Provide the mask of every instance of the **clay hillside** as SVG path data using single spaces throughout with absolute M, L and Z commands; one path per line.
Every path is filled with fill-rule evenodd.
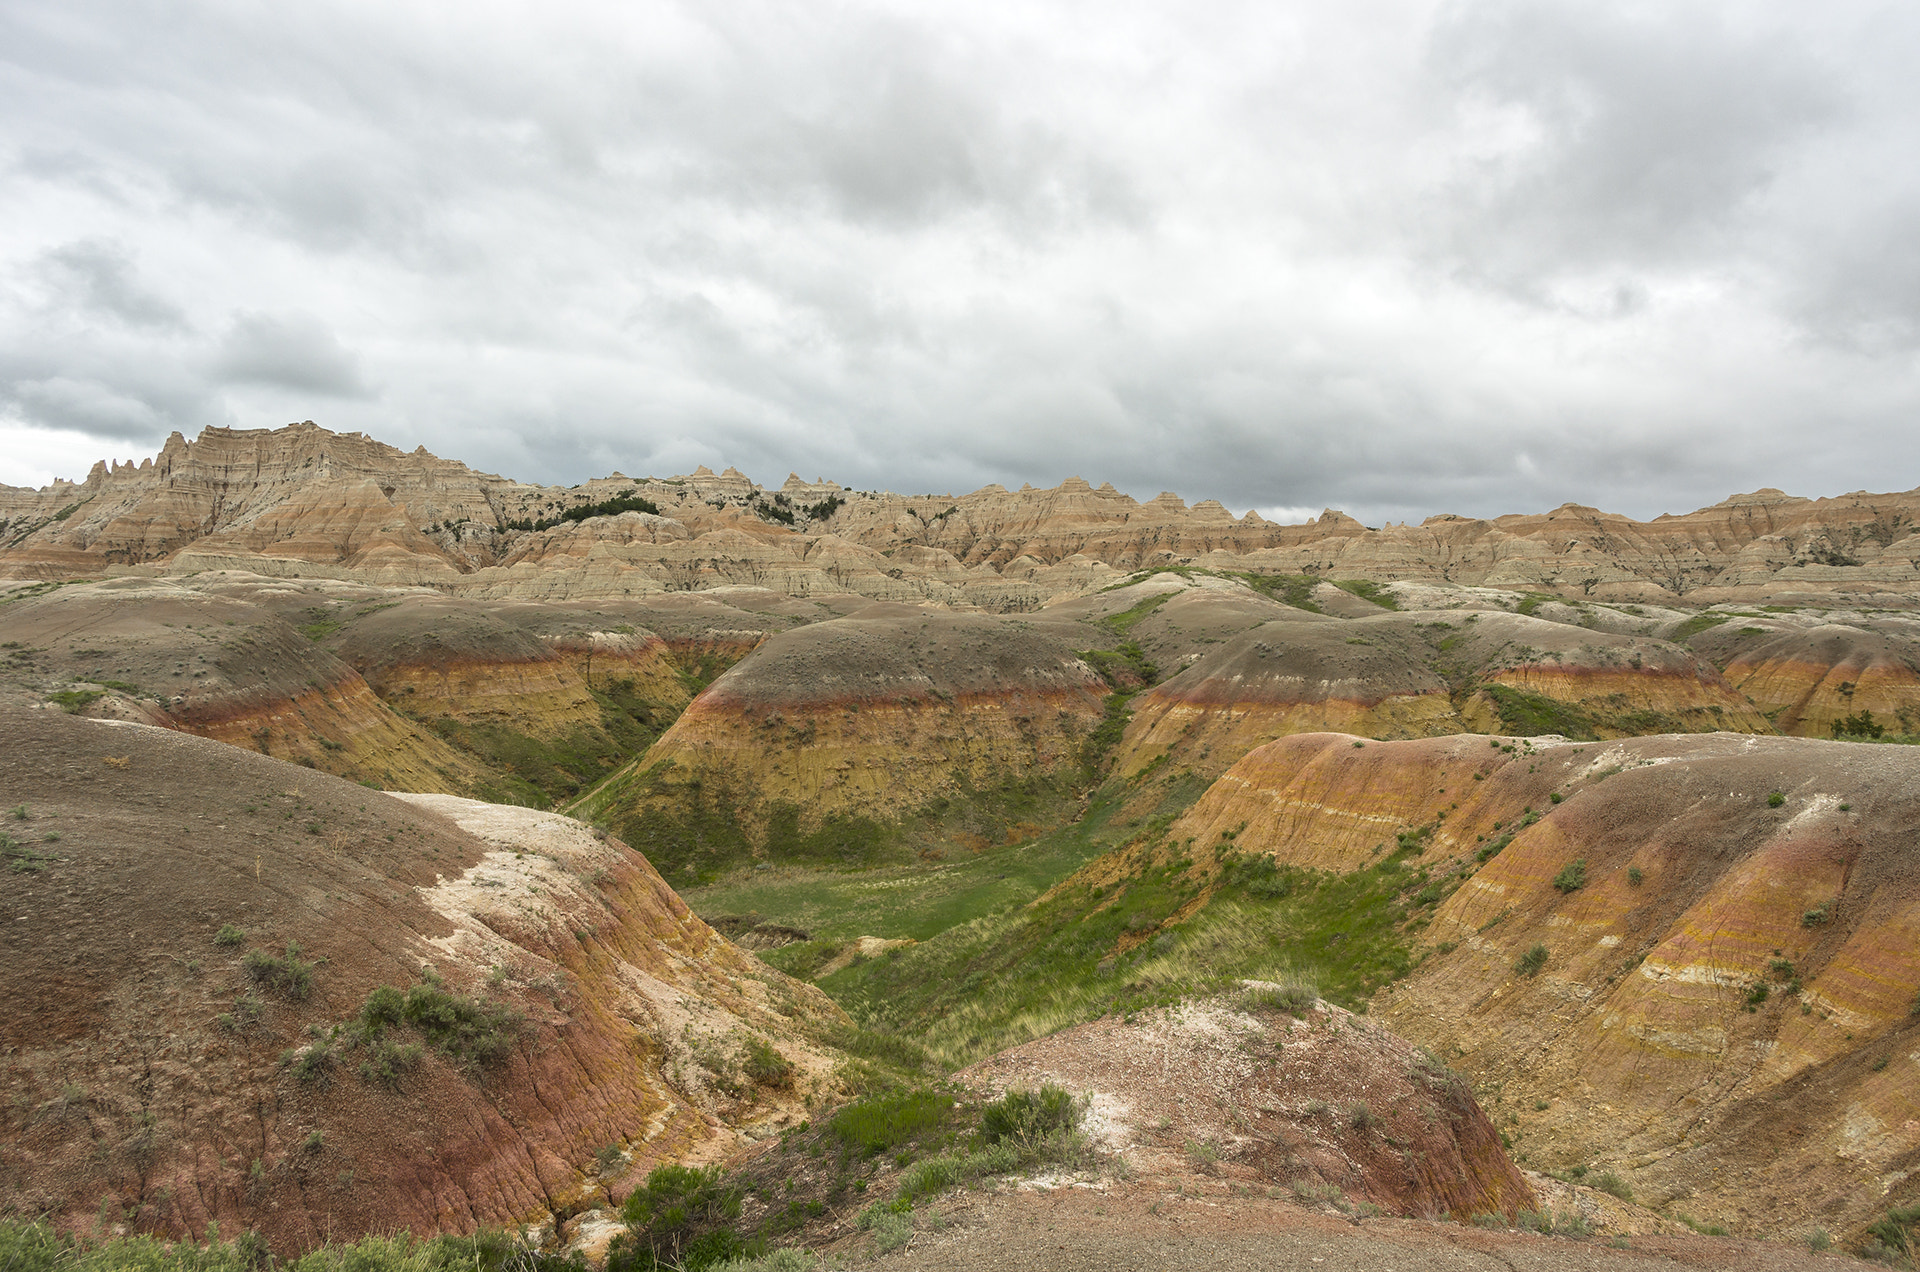
M 1832 1251 L 1909 1261 L 1920 1236 L 1920 492 L 1807 500 L 1768 490 L 1644 524 L 1585 508 L 1371 529 L 1333 511 L 1301 527 L 1086 484 L 909 497 L 799 481 L 764 490 L 733 470 L 539 487 L 308 424 L 172 438 L 157 457 L 37 491 L 0 488 L 0 843 L 9 882 L 0 988 L 0 1246 L 161 1267 L 155 1241 L 250 1236 L 191 1255 L 199 1272 L 322 1251 L 325 1266 L 387 1267 L 383 1233 L 472 1243 L 408 1247 L 412 1272 L 526 1272 L 985 1266 L 1802 1267 Z

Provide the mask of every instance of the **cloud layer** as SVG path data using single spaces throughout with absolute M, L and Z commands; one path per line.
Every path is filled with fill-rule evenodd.
M 152 454 L 169 431 L 314 420 L 534 481 L 736 464 L 763 481 L 824 474 L 858 487 L 945 491 L 1083 475 L 1147 497 L 1164 488 L 1242 508 L 1343 507 L 1369 521 L 1529 510 L 1573 500 L 1646 516 L 1769 484 L 1812 495 L 1920 485 L 1920 166 L 1920 12 L 1898 6 L 1372 0 L 1352 5 L 775 5 L 477 4 L 450 22 L 442 5 L 16 4 L 0 10 L 0 482 L 78 477 L 95 458 Z

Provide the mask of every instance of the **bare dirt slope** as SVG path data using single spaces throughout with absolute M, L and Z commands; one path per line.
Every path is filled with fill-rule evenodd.
M 835 1052 L 813 1040 L 845 1018 L 813 988 L 779 976 L 695 919 L 638 854 L 563 817 L 433 795 L 402 799 L 187 734 L 37 711 L 0 711 L 0 801 L 7 805 L 8 910 L 0 930 L 0 1033 L 10 1099 L 0 1113 L 0 1210 L 77 1222 L 100 1215 L 163 1234 L 258 1228 L 280 1252 L 366 1231 L 465 1231 L 484 1224 L 546 1223 L 619 1196 L 651 1162 L 708 1159 L 801 1115 L 804 1102 L 831 1090 Z M 383 983 L 408 993 L 406 1014 L 366 1015 L 371 992 Z M 756 1082 L 741 1066 L 755 1040 L 773 1056 Z
M 1277 1187 L 1371 1205 L 1395 1214 L 1471 1216 L 1538 1209 L 1539 1201 L 1511 1161 L 1462 1078 L 1378 1024 L 1322 1002 L 1285 1012 L 1230 997 L 1096 1020 L 1003 1052 L 964 1071 L 962 1077 L 997 1090 L 1054 1083 L 1091 1098 L 1091 1123 L 1104 1147 L 1124 1157 L 1133 1171 L 1170 1180 L 1196 1174 L 1262 1191 Z

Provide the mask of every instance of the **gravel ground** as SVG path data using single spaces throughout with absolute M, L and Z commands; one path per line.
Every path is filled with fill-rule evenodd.
M 1489 1231 L 1449 1223 L 1381 1218 L 1358 1223 L 1287 1202 L 1253 1198 L 1172 1198 L 1150 1183 L 958 1196 L 940 1210 L 941 1229 L 917 1233 L 909 1246 L 866 1265 L 880 1272 L 1031 1272 L 1103 1272 L 1149 1268 L 1162 1272 L 1274 1272 L 1281 1269 L 1369 1272 L 1600 1269 L 1610 1272 L 1643 1272 L 1681 1268 L 1775 1272 L 1859 1265 L 1836 1255 L 1813 1255 L 1801 1247 L 1728 1238 L 1635 1237 L 1630 1248 L 1519 1232 Z

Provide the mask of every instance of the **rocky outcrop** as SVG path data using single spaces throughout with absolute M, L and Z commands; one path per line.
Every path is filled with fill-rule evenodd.
M 0 714 L 0 767 L 25 815 L 9 822 L 12 916 L 0 938 L 0 1007 L 10 1099 L 0 1117 L 0 1206 L 83 1226 L 107 1206 L 137 1228 L 170 1236 L 257 1229 L 280 1254 L 368 1232 L 467 1232 L 484 1225 L 548 1224 L 619 1198 L 658 1161 L 706 1161 L 805 1116 L 805 1102 L 832 1093 L 835 1053 L 815 1040 L 845 1019 L 821 994 L 758 963 L 697 920 L 636 852 L 564 817 L 440 796 L 396 797 L 177 732 L 11 710 Z M 376 1009 L 381 984 L 438 1004 L 438 1019 Z M 777 1057 L 746 1077 L 739 1062 L 750 1043 Z
M 1763 489 L 1698 511 L 1644 522 L 1569 503 L 1548 513 L 1477 520 L 1442 514 L 1415 526 L 1367 527 L 1334 510 L 1303 526 L 1275 526 L 1252 512 L 1237 519 L 1212 499 L 1190 506 L 1170 492 L 1144 502 L 1076 477 L 1048 490 L 988 486 L 965 495 L 913 496 L 846 490 L 825 479 L 764 490 L 733 469 L 665 478 L 606 477 L 563 489 L 522 484 L 432 456 L 303 423 L 273 430 L 207 429 L 192 443 L 175 433 L 155 460 L 95 468 L 85 481 L 32 490 L 0 487 L 0 577 L 58 579 L 115 569 L 245 569 L 258 573 L 467 590 L 481 597 L 611 597 L 744 584 L 802 597 L 831 592 L 1025 612 L 1061 595 L 1083 595 L 1143 569 L 1163 567 L 1473 586 L 1627 604 L 1755 602 L 1910 606 L 1920 590 L 1920 491 L 1811 500 Z M 619 499 L 645 500 L 659 510 L 587 515 Z
M 1406 831 L 1440 898 L 1422 940 L 1429 954 L 1406 980 L 1376 997 L 1376 1015 L 1499 1094 L 1495 1109 L 1528 1162 L 1613 1169 L 1644 1199 L 1747 1231 L 1783 1233 L 1814 1223 L 1842 1232 L 1915 1195 L 1908 1167 L 1920 1152 L 1920 1069 L 1912 1061 L 1920 980 L 1920 887 L 1905 863 L 1920 807 L 1920 754 L 1906 748 L 1717 734 L 1583 744 L 1464 737 L 1356 744 L 1342 735 L 1293 736 L 1258 749 L 1220 779 L 1172 832 L 1208 843 L 1234 830 L 1236 847 L 1298 865 L 1345 872 L 1373 863 Z

